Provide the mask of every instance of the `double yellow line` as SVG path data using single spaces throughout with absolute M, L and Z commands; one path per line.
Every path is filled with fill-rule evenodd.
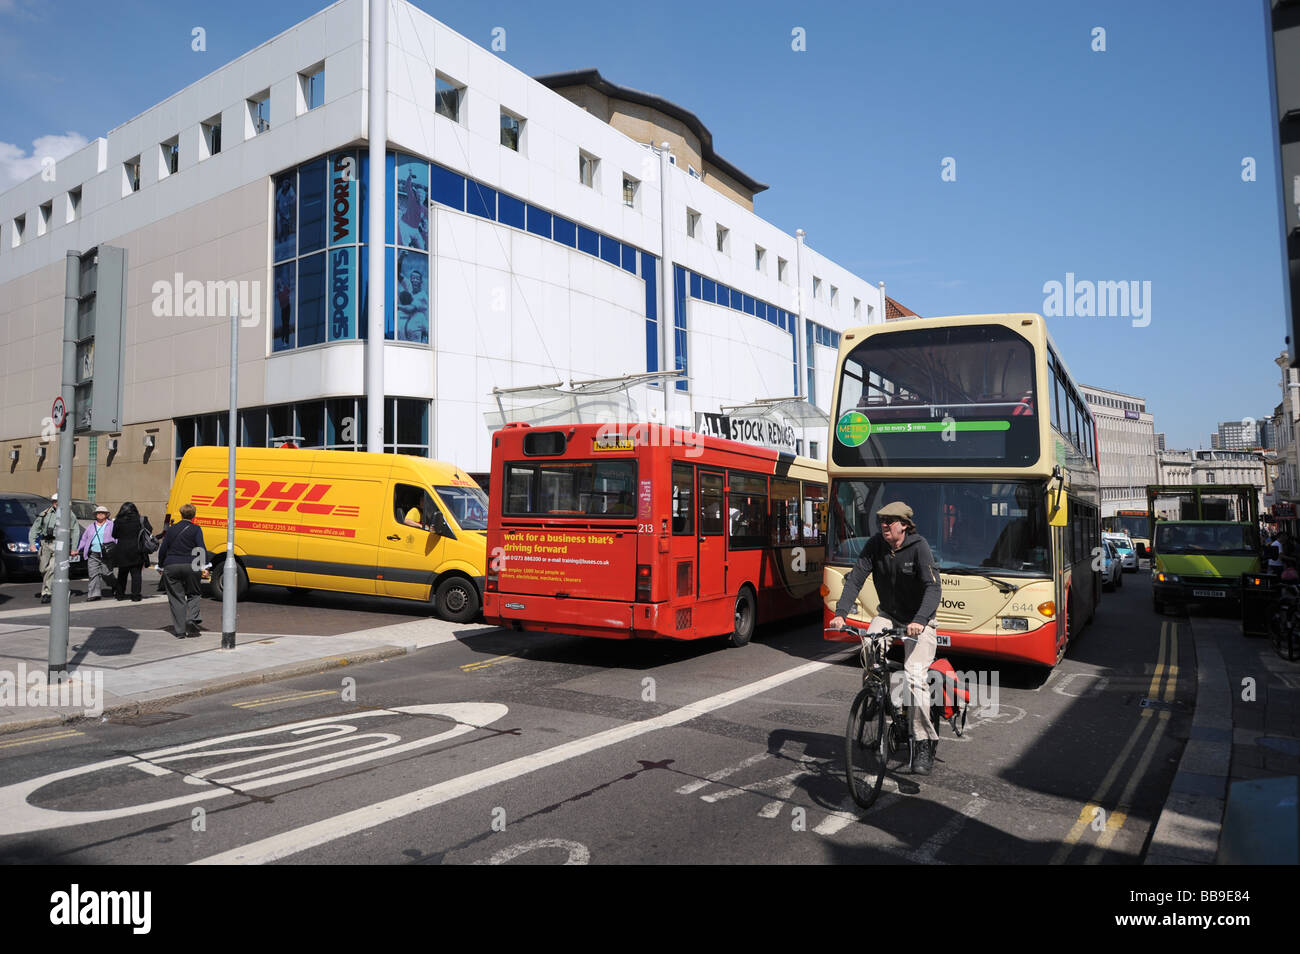
M 1090 800 L 1083 808 L 1052 860 L 1052 864 L 1063 864 L 1082 837 L 1104 815 L 1104 825 L 1084 863 L 1096 864 L 1109 849 L 1115 837 L 1123 826 L 1131 809 L 1133 795 L 1144 777 L 1168 725 L 1170 711 L 1165 709 L 1142 708 L 1137 725 Z M 1172 704 L 1175 700 L 1178 677 L 1178 623 L 1172 620 L 1163 620 L 1162 625 L 1158 660 L 1153 673 L 1147 698 Z M 1106 809 L 1107 799 L 1120 774 L 1148 725 L 1152 724 L 1153 716 L 1155 726 L 1114 807 Z
M 80 731 L 61 727 L 47 732 L 26 738 L 5 742 L 0 742 L 0 748 L 16 747 L 34 743 L 50 741 L 84 735 Z
M 275 696 L 237 702 L 231 705 L 245 709 L 250 709 L 274 704 L 324 696 L 335 695 L 339 693 L 339 689 L 325 689 L 313 691 L 301 691 L 285 693 Z
M 503 655 L 462 665 L 459 667 L 462 672 L 475 672 L 492 666 L 510 662 L 516 661 L 520 658 L 515 655 Z

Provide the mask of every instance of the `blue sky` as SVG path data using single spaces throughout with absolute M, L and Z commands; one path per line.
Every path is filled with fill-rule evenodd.
M 793 4 L 788 2 L 605 4 L 569 2 L 419 2 L 415 4 L 486 48 L 494 27 L 506 28 L 505 59 L 530 75 L 595 66 L 612 82 L 654 92 L 695 112 L 712 131 L 717 152 L 771 188 L 756 199 L 756 212 L 786 231 L 805 228 L 810 246 L 855 271 L 922 315 L 1044 310 L 1047 281 L 1150 282 L 1149 324 L 1138 328 L 1126 317 L 1053 317 L 1051 331 L 1077 380 L 1142 395 L 1173 446 L 1206 446 L 1217 421 L 1269 415 L 1281 397 L 1274 358 L 1285 345 L 1275 163 L 1270 129 L 1263 7 L 1257 0 L 1211 0 L 1060 3 L 1007 0 Z M 328 4 L 306 0 L 219 3 L 0 0 L 0 82 L 8 92 L 0 106 L 0 174 L 21 168 L 46 136 L 96 137 Z M 195 25 L 206 29 L 207 52 L 190 49 Z M 1242 181 L 1245 157 L 1254 157 L 1256 182 Z M 806 51 L 791 50 L 796 26 L 806 33 Z M 1105 52 L 1092 50 L 1096 27 L 1105 29 Z M 955 181 L 941 179 L 945 157 L 954 160 Z

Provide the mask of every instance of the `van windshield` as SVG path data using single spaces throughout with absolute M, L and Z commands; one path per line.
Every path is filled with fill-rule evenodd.
M 460 528 L 467 530 L 487 530 L 488 497 L 479 487 L 439 486 L 436 490 L 443 504 L 452 515 Z

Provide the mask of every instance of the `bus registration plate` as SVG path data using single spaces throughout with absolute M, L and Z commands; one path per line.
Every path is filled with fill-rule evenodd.
M 1226 596 L 1226 592 L 1222 590 L 1198 589 L 1193 589 L 1193 596 L 1197 597 L 1222 598 Z
M 948 635 L 940 634 L 936 634 L 936 645 L 938 646 L 951 647 L 951 640 Z

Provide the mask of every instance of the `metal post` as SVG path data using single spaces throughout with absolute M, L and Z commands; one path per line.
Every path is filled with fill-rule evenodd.
M 670 348 L 675 339 L 675 326 L 669 303 L 676 301 L 675 292 L 670 286 L 674 279 L 672 266 L 669 187 L 672 166 L 669 161 L 670 144 L 664 140 L 659 149 L 661 198 L 661 261 L 658 303 L 659 312 L 660 370 L 676 370 L 675 359 Z M 672 426 L 672 400 L 676 385 L 676 378 L 666 378 L 661 381 L 663 393 L 663 424 Z
M 80 291 L 81 254 L 69 249 L 65 261 L 65 306 L 61 394 L 66 412 L 59 436 L 59 458 L 57 476 L 57 491 L 58 495 L 54 551 L 55 571 L 53 576 L 47 670 L 50 681 L 61 680 L 66 676 L 69 621 L 69 530 L 72 525 L 71 518 L 72 478 L 75 420 L 76 342 Z
M 237 569 L 234 544 L 236 498 L 236 450 L 238 435 L 238 353 L 239 313 L 237 293 L 233 298 L 231 310 L 230 387 L 229 414 L 227 434 L 228 452 L 226 557 L 223 563 L 222 636 L 221 649 L 234 649 L 236 644 L 237 592 Z
M 390 278 L 385 271 L 386 213 L 386 166 L 387 28 L 388 0 L 369 0 L 368 149 L 369 160 L 368 211 L 369 221 L 367 259 L 368 295 L 368 330 L 366 374 L 367 451 L 381 454 L 385 450 L 384 427 L 385 408 L 384 371 L 386 286 Z
M 797 317 L 795 330 L 796 380 L 795 396 L 807 396 L 806 376 L 806 337 L 804 311 L 804 287 L 802 283 L 802 268 L 805 233 L 804 229 L 797 229 L 795 234 L 796 238 L 796 257 Z

